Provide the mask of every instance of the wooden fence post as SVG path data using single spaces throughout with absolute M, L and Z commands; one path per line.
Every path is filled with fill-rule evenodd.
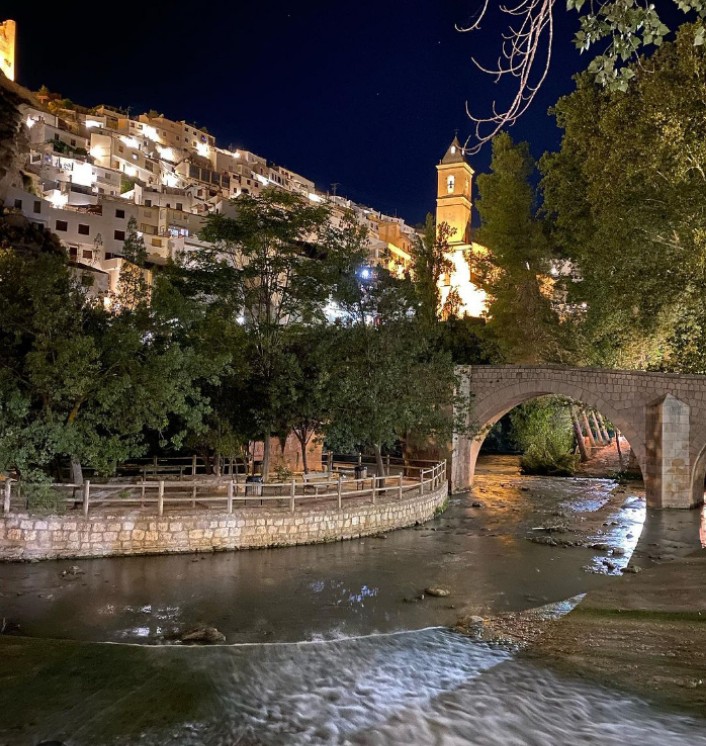
M 293 477 L 290 488 L 290 509 L 291 513 L 295 513 L 295 503 L 296 485 L 296 481 Z
M 342 476 L 339 472 L 338 477 L 337 491 L 338 507 L 339 512 L 342 508 Z
M 196 506 L 197 486 L 195 480 L 194 483 L 192 487 L 192 508 L 195 508 Z
M 403 480 L 403 476 L 401 473 L 398 477 L 399 481 L 398 486 L 398 499 L 402 500 Z
M 158 499 L 158 515 L 161 516 L 163 515 L 164 489 L 164 480 L 159 480 Z
M 227 493 L 227 511 L 229 514 L 233 512 L 233 487 L 234 487 L 232 479 L 228 482 Z
M 5 483 L 4 492 L 3 510 L 4 514 L 8 514 L 10 512 L 11 494 L 11 490 L 12 480 L 8 477 Z
M 192 477 L 196 477 L 197 465 L 197 457 L 195 453 L 192 457 L 191 473 Z
M 89 510 L 90 488 L 90 480 L 86 480 L 84 483 L 83 508 L 84 517 L 88 517 Z

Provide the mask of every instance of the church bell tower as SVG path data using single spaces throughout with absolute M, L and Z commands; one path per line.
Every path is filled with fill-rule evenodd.
M 436 221 L 437 230 L 443 222 L 452 230 L 448 240 L 448 256 L 454 268 L 439 280 L 443 317 L 452 313 L 460 316 L 467 315 L 475 317 L 483 316 L 486 309 L 486 294 L 475 285 L 471 267 L 472 256 L 486 254 L 486 249 L 471 240 L 472 188 L 473 169 L 466 160 L 463 148 L 456 135 L 437 167 L 437 198 Z
M 456 136 L 437 167 L 438 174 L 436 224 L 446 223 L 453 230 L 449 240 L 450 245 L 469 244 L 472 202 L 471 194 L 473 170 L 466 160 L 463 149 Z

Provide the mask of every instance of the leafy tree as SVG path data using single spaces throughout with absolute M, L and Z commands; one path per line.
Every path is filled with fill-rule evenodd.
M 192 349 L 184 348 L 174 340 L 170 325 L 155 319 L 147 330 L 141 316 L 139 324 L 133 310 L 113 316 L 85 295 L 84 289 L 73 280 L 63 257 L 41 245 L 32 252 L 7 246 L 0 251 L 0 306 L 4 309 L 0 336 L 0 470 L 14 470 L 34 480 L 64 457 L 71 460 L 74 480 L 81 482 L 83 464 L 108 474 L 116 461 L 141 454 L 144 448 L 146 430 L 162 433 L 168 429 L 171 418 L 180 418 L 184 426 L 174 430 L 168 440 L 178 445 L 188 428 L 196 429 L 208 406 L 198 381 L 215 373 L 212 360 L 201 361 Z M 43 237 L 46 245 L 52 245 L 48 236 Z
M 509 135 L 503 133 L 494 140 L 491 173 L 478 176 L 479 197 L 476 204 L 481 218 L 478 240 L 491 248 L 487 254 L 474 257 L 479 286 L 490 296 L 488 330 L 493 335 L 503 361 L 516 363 L 534 363 L 556 360 L 559 354 L 556 338 L 557 320 L 551 306 L 550 251 L 542 221 L 536 217 L 537 199 L 531 180 L 535 166 L 526 143 L 514 144 Z
M 225 298 L 230 307 L 238 309 L 247 334 L 248 355 L 251 367 L 250 392 L 258 398 L 251 412 L 253 424 L 264 440 L 263 476 L 267 477 L 270 463 L 271 437 L 276 427 L 282 422 L 284 406 L 281 395 L 292 372 L 291 359 L 286 353 L 284 345 L 287 324 L 310 323 L 324 320 L 324 308 L 331 292 L 325 281 L 323 264 L 318 258 L 324 252 L 317 240 L 328 219 L 328 209 L 282 190 L 266 189 L 258 196 L 243 195 L 233 202 L 235 213 L 233 217 L 217 214 L 209 216 L 202 237 L 214 244 L 214 250 L 205 252 L 197 263 L 199 272 L 218 277 L 210 292 L 217 298 Z
M 428 213 L 422 237 L 417 236 L 412 248 L 413 273 L 415 285 L 419 298 L 418 320 L 431 330 L 436 328 L 439 319 L 448 319 L 456 316 L 460 305 L 460 299 L 457 290 L 452 289 L 443 302 L 440 287 L 442 277 L 453 271 L 454 266 L 449 256 L 449 242 L 452 230 L 445 222 L 437 226 L 432 215 Z
M 417 440 L 432 438 L 443 444 L 450 442 L 455 383 L 453 367 L 449 354 L 432 350 L 417 324 L 409 320 L 389 320 L 373 325 L 356 325 L 335 329 L 336 339 L 335 348 L 339 353 L 335 379 L 338 393 L 332 408 L 332 417 L 326 429 L 327 441 L 336 449 L 349 450 L 362 445 L 375 454 L 379 475 L 386 474 L 382 457 L 383 449 L 392 447 L 398 440 L 409 438 L 412 433 Z
M 147 253 L 143 238 L 137 231 L 137 222 L 133 216 L 128 221 L 123 250 L 124 261 L 121 267 L 118 282 L 118 286 L 113 298 L 114 310 L 119 311 L 123 309 L 135 309 L 139 306 L 143 305 L 143 310 L 147 308 L 149 301 L 149 284 L 145 275 L 145 267 L 147 259 Z
M 706 360 L 699 362 L 687 342 L 706 322 L 703 299 L 706 282 L 706 225 L 703 208 L 703 192 L 706 170 L 706 100 L 703 94 L 706 54 L 701 46 L 693 46 L 693 29 L 682 29 L 674 43 L 665 44 L 651 57 L 633 68 L 634 75 L 625 93 L 596 89 L 585 75 L 578 78 L 576 91 L 559 102 L 554 112 L 564 133 L 560 152 L 545 156 L 542 162 L 545 208 L 554 225 L 554 239 L 571 261 L 577 281 L 567 282 L 567 297 L 574 310 L 575 327 L 583 362 L 624 367 L 658 367 L 695 372 L 706 371 Z
M 510 415 L 514 441 L 523 454 L 521 458 L 521 466 L 524 473 L 558 476 L 572 475 L 577 465 L 578 457 L 572 453 L 574 440 L 573 427 L 566 402 L 556 397 L 541 397 L 516 408 Z
M 497 81 L 508 75 L 516 89 L 506 106 L 493 101 L 492 113 L 480 116 L 467 109 L 469 117 L 475 124 L 477 142 L 470 152 L 477 152 L 483 144 L 490 141 L 506 125 L 513 124 L 528 109 L 545 80 L 551 66 L 555 27 L 555 14 L 559 5 L 557 0 L 530 0 L 502 5 L 485 0 L 471 22 L 459 31 L 479 31 L 489 14 L 506 15 L 508 27 L 501 34 L 500 53 L 489 67 L 474 58 L 473 62 L 482 72 L 491 74 Z M 579 12 L 580 28 L 574 37 L 575 46 L 583 53 L 599 47 L 599 51 L 590 62 L 587 73 L 593 81 L 611 91 L 626 91 L 637 70 L 627 63 L 636 60 L 638 53 L 653 45 L 660 47 L 670 30 L 661 17 L 665 4 L 646 3 L 639 0 L 567 0 L 565 8 Z M 689 29 L 688 42 L 694 48 L 703 47 L 706 36 L 706 4 L 701 0 L 673 0 L 673 5 L 685 14 L 684 21 L 696 21 Z
M 304 472 L 308 471 L 307 449 L 313 438 L 323 433 L 333 414 L 334 404 L 339 393 L 338 381 L 335 373 L 340 352 L 336 343 L 338 336 L 331 333 L 330 329 L 322 325 L 312 327 L 291 329 L 287 337 L 286 345 L 287 353 L 291 358 L 291 376 L 287 382 L 285 413 L 283 418 L 286 430 L 291 429 L 299 441 Z

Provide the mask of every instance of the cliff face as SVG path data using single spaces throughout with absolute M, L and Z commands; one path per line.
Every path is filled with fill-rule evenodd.
M 0 72 L 0 203 L 4 200 L 8 186 L 22 187 L 22 169 L 28 149 L 28 141 L 18 108 L 21 103 L 31 103 L 36 105 L 31 93 L 27 90 L 9 80 L 4 74 Z

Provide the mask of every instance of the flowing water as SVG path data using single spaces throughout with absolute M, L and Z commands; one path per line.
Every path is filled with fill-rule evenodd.
M 431 523 L 379 537 L 311 547 L 219 554 L 0 565 L 0 613 L 21 636 L 0 639 L 0 744 L 16 745 L 58 739 L 69 745 L 132 744 L 516 744 L 706 744 L 706 721 L 659 709 L 636 698 L 553 673 L 501 646 L 471 640 L 445 628 L 462 615 L 488 615 L 561 602 L 607 583 L 616 583 L 642 531 L 644 500 L 638 489 L 618 490 L 611 480 L 520 478 L 514 458 L 485 458 L 473 494 L 453 498 L 448 511 Z M 699 546 L 698 514 L 684 512 L 650 517 L 635 560 L 645 565 L 660 556 L 684 554 Z M 202 622 L 215 626 L 226 635 L 227 645 L 199 649 L 163 644 L 171 631 Z M 430 598 L 423 590 L 433 584 L 451 589 L 447 598 Z M 607 546 L 625 548 L 626 556 L 605 558 Z M 71 564 L 78 564 L 83 574 L 61 576 Z

